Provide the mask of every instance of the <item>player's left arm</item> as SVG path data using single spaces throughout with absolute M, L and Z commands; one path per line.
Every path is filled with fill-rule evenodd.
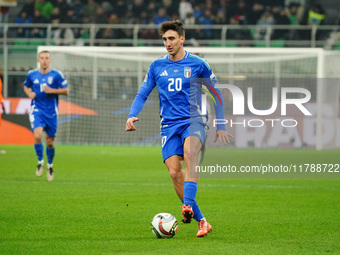
M 215 87 L 215 84 L 217 84 L 217 79 L 213 73 L 211 69 L 206 66 L 204 66 L 203 71 L 203 77 L 205 77 L 206 78 L 207 88 L 209 91 L 213 96 L 216 102 L 214 105 L 217 120 L 218 119 L 223 119 L 225 118 L 224 111 L 224 102 L 222 94 L 220 89 Z M 234 136 L 229 133 L 226 128 L 225 124 L 217 124 L 217 128 L 215 137 L 214 142 L 218 141 L 221 143 L 225 144 L 230 143 L 229 137 L 234 139 Z
M 53 88 L 49 86 L 48 85 L 44 87 L 45 93 L 50 94 L 64 95 L 68 95 L 69 93 L 68 83 L 63 74 L 59 72 L 57 78 L 54 82 L 56 82 L 58 86 L 58 88 Z
M 229 137 L 235 139 L 233 135 L 232 135 L 226 130 L 218 130 L 216 133 L 215 137 L 214 142 L 219 141 L 221 143 L 225 144 L 226 146 L 227 142 L 229 145 L 230 143 Z
M 70 94 L 69 93 L 69 91 L 68 87 L 64 88 L 61 88 L 55 89 L 48 86 L 45 86 L 45 93 L 50 94 L 66 95 Z

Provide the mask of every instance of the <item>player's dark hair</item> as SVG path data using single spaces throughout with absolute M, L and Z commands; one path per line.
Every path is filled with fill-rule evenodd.
M 166 21 L 162 23 L 159 29 L 159 33 L 161 36 L 169 30 L 173 30 L 177 32 L 179 35 L 180 36 L 185 36 L 185 30 L 183 26 L 183 24 L 180 20 L 177 20 L 173 21 Z

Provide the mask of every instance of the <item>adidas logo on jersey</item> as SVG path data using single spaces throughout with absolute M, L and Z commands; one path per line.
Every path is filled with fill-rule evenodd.
M 199 131 L 195 131 L 194 134 L 199 135 L 197 136 L 201 137 L 201 132 Z
M 37 79 L 35 79 L 33 83 L 35 84 L 39 84 L 39 80 Z
M 168 76 L 168 74 L 166 70 L 162 72 L 160 76 Z

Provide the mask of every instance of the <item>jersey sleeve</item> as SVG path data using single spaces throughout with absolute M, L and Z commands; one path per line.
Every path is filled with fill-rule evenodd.
M 214 105 L 217 120 L 218 119 L 225 119 L 224 112 L 224 102 L 222 94 L 220 89 L 215 87 L 218 81 L 212 70 L 209 65 L 206 61 L 204 61 L 204 65 L 202 65 L 202 70 L 201 74 L 208 86 L 206 86 L 209 91 L 214 98 L 216 102 Z M 217 124 L 217 128 L 216 131 L 222 130 L 226 130 L 226 128 L 225 124 Z
M 143 107 L 149 95 L 156 85 L 154 74 L 154 61 L 150 66 L 150 67 L 146 75 L 141 87 L 136 96 L 131 106 L 130 111 L 128 118 L 132 117 L 136 117 L 139 114 Z
M 58 75 L 58 87 L 62 88 L 66 88 L 68 87 L 68 83 L 66 79 L 63 74 L 59 71 L 57 71 Z
M 31 70 L 27 75 L 25 80 L 23 84 L 25 84 L 23 85 L 29 88 L 31 88 L 33 84 L 32 85 L 31 74 Z

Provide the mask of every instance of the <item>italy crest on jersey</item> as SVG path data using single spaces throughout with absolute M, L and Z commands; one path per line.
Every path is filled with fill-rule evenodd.
M 191 74 L 191 67 L 185 67 L 184 70 L 184 77 L 186 78 L 190 78 Z
M 53 77 L 49 76 L 51 77 L 48 77 L 48 84 L 52 84 L 53 82 Z

